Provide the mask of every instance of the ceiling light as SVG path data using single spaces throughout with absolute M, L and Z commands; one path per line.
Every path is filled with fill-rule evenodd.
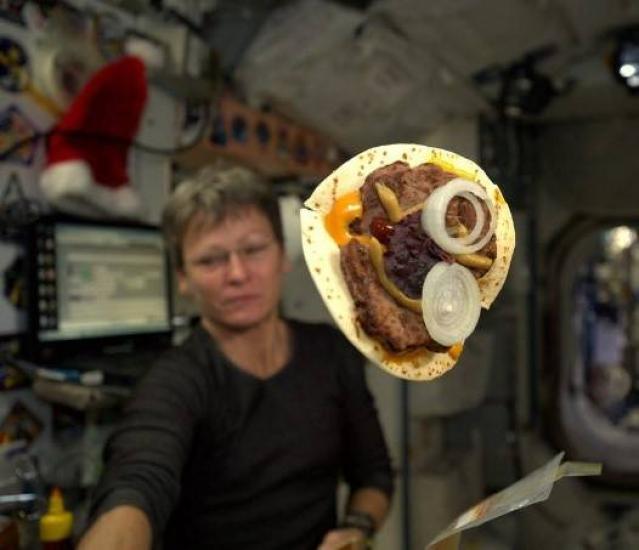
M 627 249 L 635 243 L 637 239 L 637 232 L 632 228 L 625 226 L 619 226 L 609 230 L 605 236 L 606 244 L 609 254 L 614 256 Z
M 615 48 L 613 58 L 613 64 L 612 68 L 616 79 L 622 83 L 630 92 L 636 94 L 639 90 L 638 75 L 639 77 L 639 26 L 634 25 L 615 30 L 613 36 L 615 40 Z
M 639 88 L 639 75 L 633 75 L 627 79 L 627 84 L 632 88 Z
M 629 78 L 631 77 L 637 73 L 638 68 L 636 64 L 627 63 L 622 65 L 619 69 L 619 75 L 625 78 Z

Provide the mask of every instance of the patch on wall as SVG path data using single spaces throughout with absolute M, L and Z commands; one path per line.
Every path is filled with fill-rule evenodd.
M 29 82 L 28 61 L 28 57 L 23 47 L 16 41 L 5 36 L 0 36 L 0 88 L 5 91 L 12 93 L 20 92 L 26 89 Z
M 25 114 L 16 106 L 11 105 L 7 108 L 0 111 L 0 157 L 3 161 L 14 162 L 28 166 L 31 165 L 34 159 L 37 147 L 37 140 L 26 141 L 38 134 L 38 130 Z M 10 151 L 12 152 L 5 157 L 6 153 Z M 18 146 L 21 142 L 23 145 Z

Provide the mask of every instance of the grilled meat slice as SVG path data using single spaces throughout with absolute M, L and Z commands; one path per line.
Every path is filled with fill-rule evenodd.
M 392 299 L 381 285 L 370 259 L 367 247 L 356 239 L 352 239 L 341 248 L 340 260 L 342 272 L 354 301 L 358 320 L 363 330 L 370 336 L 377 340 L 390 351 L 401 352 L 424 346 L 437 351 L 444 349 L 431 338 L 427 331 L 421 316 L 414 312 L 400 306 Z
M 401 208 L 405 210 L 421 203 L 437 188 L 456 177 L 454 174 L 445 171 L 435 164 L 427 163 L 419 165 L 411 169 L 407 163 L 398 161 L 386 166 L 380 167 L 369 174 L 360 190 L 363 208 L 362 229 L 369 233 L 370 223 L 374 217 L 386 217 L 386 213 L 378 198 L 376 187 L 376 183 L 382 183 L 391 189 L 397 197 Z
M 423 203 L 430 194 L 436 189 L 456 177 L 455 174 L 445 171 L 440 167 L 431 163 L 424 163 L 406 171 L 402 175 L 401 184 L 395 189 L 400 205 L 404 210 L 416 205 Z

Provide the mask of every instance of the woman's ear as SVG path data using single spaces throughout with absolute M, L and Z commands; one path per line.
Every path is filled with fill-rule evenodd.
M 284 250 L 283 260 L 283 264 L 282 269 L 284 274 L 290 273 L 293 269 L 293 264 L 289 257 L 288 253 Z
M 302 254 L 301 225 L 300 222 L 300 210 L 303 205 L 300 198 L 295 195 L 287 195 L 278 197 L 280 210 L 284 245 L 285 250 L 291 263 L 295 263 Z
M 178 268 L 176 271 L 177 281 L 177 288 L 180 294 L 185 297 L 190 297 L 191 294 L 187 276 L 186 275 L 183 270 Z

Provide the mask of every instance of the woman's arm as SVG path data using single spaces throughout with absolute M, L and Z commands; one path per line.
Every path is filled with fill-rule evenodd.
M 374 516 L 377 528 L 382 523 L 394 489 L 393 473 L 388 449 L 379 418 L 374 398 L 367 385 L 365 374 L 364 359 L 352 346 L 348 345 L 340 355 L 342 364 L 339 365 L 338 374 L 340 378 L 343 440 L 345 445 L 343 469 L 344 477 L 351 490 L 349 505 L 354 508 L 364 506 L 362 510 Z
M 376 531 L 381 527 L 390 507 L 390 500 L 387 494 L 376 488 L 362 488 L 353 492 L 350 498 L 346 513 L 346 518 L 351 514 L 365 514 L 371 518 L 374 522 L 373 529 Z
M 328 532 L 325 536 L 318 550 L 337 550 L 342 549 L 357 550 L 366 548 L 368 539 L 382 524 L 388 512 L 390 501 L 388 495 L 379 489 L 371 488 L 362 488 L 353 492 L 350 498 L 344 520 L 339 527 Z
M 144 512 L 135 506 L 123 505 L 114 508 L 100 516 L 82 538 L 76 550 L 150 550 L 152 542 L 152 529 L 148 518 Z
M 174 355 L 157 363 L 139 383 L 134 397 L 126 406 L 121 420 L 111 436 L 105 450 L 105 469 L 98 485 L 93 492 L 90 513 L 92 525 L 83 542 L 89 548 L 109 548 L 108 541 L 113 541 L 115 537 L 127 537 L 121 540 L 122 548 L 136 547 L 134 543 L 152 543 L 154 537 L 162 533 L 180 495 L 182 470 L 189 455 L 196 423 L 204 405 L 206 386 L 198 377 L 197 369 L 191 368 L 180 355 Z M 120 531 L 114 528 L 121 524 L 131 525 L 134 529 Z
M 355 549 L 364 548 L 367 538 L 380 528 L 388 512 L 393 489 L 393 476 L 389 455 L 373 397 L 369 390 L 366 382 L 362 356 L 349 344 L 340 344 L 339 349 L 337 370 L 341 391 L 343 441 L 345 445 L 343 472 L 351 492 L 345 515 L 338 529 L 329 532 L 322 543 L 321 550 L 329 550 L 349 547 Z

